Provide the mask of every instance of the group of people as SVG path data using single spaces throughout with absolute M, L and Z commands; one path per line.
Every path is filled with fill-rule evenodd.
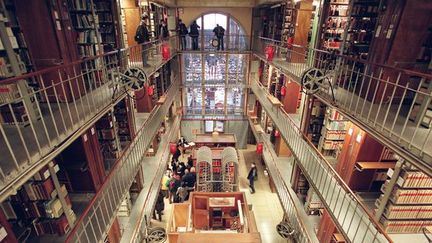
M 198 50 L 198 40 L 200 33 L 200 27 L 195 20 L 190 26 L 188 31 L 188 29 L 181 19 L 178 20 L 177 30 L 180 40 L 180 46 L 183 51 L 187 48 L 187 34 L 191 37 L 192 42 L 191 44 L 192 50 Z M 140 24 L 137 28 L 135 35 L 135 40 L 138 44 L 142 44 L 143 46 L 142 56 L 143 64 L 145 67 L 149 66 L 148 61 L 148 52 L 146 51 L 150 46 L 150 40 L 151 34 L 148 27 L 148 16 L 144 14 L 141 18 Z M 217 40 L 217 50 L 224 50 L 224 41 L 225 29 L 221 26 L 217 24 L 213 31 L 215 36 L 215 40 Z M 166 19 L 160 21 L 160 23 L 157 29 L 157 33 L 155 35 L 161 40 L 166 40 L 169 36 L 169 32 Z
M 193 22 L 190 26 L 190 30 L 188 30 L 186 26 L 182 21 L 183 20 L 179 19 L 177 29 L 180 39 L 181 49 L 184 50 L 187 48 L 187 42 L 186 37 L 188 34 L 191 38 L 192 42 L 192 50 L 198 50 L 198 44 L 199 32 L 200 26 L 194 20 Z M 214 32 L 217 42 L 217 50 L 224 50 L 224 41 L 225 29 L 221 26 L 218 23 L 214 29 L 213 30 L 213 34 Z
M 151 34 L 148 28 L 148 16 L 144 14 L 141 18 L 140 24 L 137 28 L 135 35 L 135 40 L 138 44 L 143 45 L 142 58 L 144 68 L 145 67 L 151 66 L 148 64 L 148 51 L 147 51 L 151 45 L 150 40 Z M 168 39 L 169 35 L 169 29 L 168 31 L 167 21 L 164 19 L 160 21 L 157 31 L 156 35 L 160 40 L 164 40 Z

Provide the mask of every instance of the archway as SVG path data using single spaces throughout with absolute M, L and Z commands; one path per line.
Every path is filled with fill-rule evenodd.
M 228 14 L 218 12 L 204 13 L 195 20 L 200 27 L 200 35 L 199 48 L 203 47 L 204 50 L 213 50 L 216 48 L 211 45 L 211 41 L 215 36 L 213 30 L 217 24 L 225 29 L 225 37 L 224 35 L 225 49 L 228 50 L 247 50 L 247 38 L 246 33 L 244 29 L 241 25 L 235 18 Z

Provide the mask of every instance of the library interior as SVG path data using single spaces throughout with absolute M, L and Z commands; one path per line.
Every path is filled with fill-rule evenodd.
M 292 243 L 371 243 L 432 243 L 432 0 L 68 0 L 0 0 L 0 243 L 7 243 L 109 243 Z

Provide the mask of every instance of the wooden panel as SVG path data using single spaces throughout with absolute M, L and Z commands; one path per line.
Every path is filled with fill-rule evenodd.
M 89 174 L 93 183 L 93 185 L 96 191 L 100 188 L 102 182 L 100 178 L 98 166 L 97 164 L 98 162 L 93 151 L 93 146 L 91 140 L 91 131 L 87 131 L 87 133 L 82 136 L 82 140 L 83 148 L 86 158 L 87 162 L 87 166 Z
M 109 231 L 108 232 L 108 242 L 111 243 L 119 243 L 121 238 L 121 232 L 119 223 L 117 218 L 116 217 Z
M 125 8 L 124 11 L 126 22 L 126 30 L 127 36 L 128 46 L 132 46 L 137 44 L 135 41 L 135 36 L 136 30 L 138 26 L 140 23 L 140 13 L 138 8 Z
M 312 7 L 312 0 L 304 0 L 299 3 L 300 7 L 297 11 L 297 15 L 295 31 L 294 38 L 294 44 L 302 46 L 308 46 L 308 35 L 310 28 L 311 23 Z M 298 62 L 302 63 L 305 62 L 304 54 L 306 49 L 302 48 L 303 49 L 295 48 L 295 52 L 292 56 L 292 62 Z
M 283 108 L 287 113 L 292 114 L 296 113 L 297 112 L 297 108 L 300 92 L 300 85 L 299 85 L 295 82 L 294 81 L 290 82 L 287 81 L 285 85 L 286 87 L 286 94 L 283 98 L 282 103 L 283 101 Z
M 153 107 L 152 101 L 150 96 L 147 95 L 145 88 L 144 88 L 137 91 L 135 91 L 136 101 L 136 106 L 137 112 L 142 112 L 147 113 L 152 111 Z
M 283 140 L 281 136 L 280 136 L 276 138 L 275 147 L 275 151 L 278 156 L 289 157 L 292 155 L 292 154 L 288 146 L 284 140 Z
M 1 242 L 10 243 L 16 243 L 18 242 L 12 229 L 11 226 L 5 216 L 3 210 L 0 210 L 0 226 L 5 228 L 7 235 Z
M 174 218 L 176 227 L 186 227 L 189 215 L 189 204 L 174 204 Z
M 246 233 L 242 234 L 234 233 L 228 234 L 230 233 L 207 233 L 203 234 L 191 233 L 184 233 L 179 235 L 177 242 L 180 243 L 194 243 L 192 242 L 201 243 L 213 243 L 217 242 L 232 243 L 261 243 L 261 238 L 259 233 Z

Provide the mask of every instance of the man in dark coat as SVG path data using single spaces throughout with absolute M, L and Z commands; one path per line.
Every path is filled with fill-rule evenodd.
M 178 26 L 177 28 L 178 34 L 180 38 L 181 50 L 185 50 L 187 46 L 186 37 L 187 34 L 189 33 L 187 28 L 185 24 L 183 23 L 181 19 L 179 19 L 178 22 Z
M 140 24 L 137 28 L 135 36 L 135 41 L 142 46 L 142 58 L 143 66 L 145 67 L 149 67 L 148 60 L 148 49 L 150 48 L 151 44 L 149 43 L 150 39 L 150 35 L 147 26 L 147 21 L 148 17 L 147 16 L 143 16 Z
M 198 50 L 198 42 L 199 32 L 200 26 L 197 25 L 196 21 L 195 21 L 191 24 L 189 34 L 192 39 L 192 50 Z
M 218 40 L 218 43 L 217 50 L 224 50 L 224 35 L 225 29 L 217 24 L 213 31 Z
M 247 178 L 249 181 L 250 186 L 249 184 L 249 186 L 251 190 L 252 195 L 254 192 L 255 194 L 254 181 L 257 176 L 257 169 L 255 163 L 252 163 L 251 166 L 251 168 L 248 174 Z
M 153 213 L 153 219 L 157 220 L 156 219 L 156 213 L 159 217 L 159 221 L 162 221 L 162 217 L 163 213 L 162 212 L 164 209 L 164 196 L 162 192 L 163 191 L 159 191 L 158 197 L 156 202 L 155 209 Z

